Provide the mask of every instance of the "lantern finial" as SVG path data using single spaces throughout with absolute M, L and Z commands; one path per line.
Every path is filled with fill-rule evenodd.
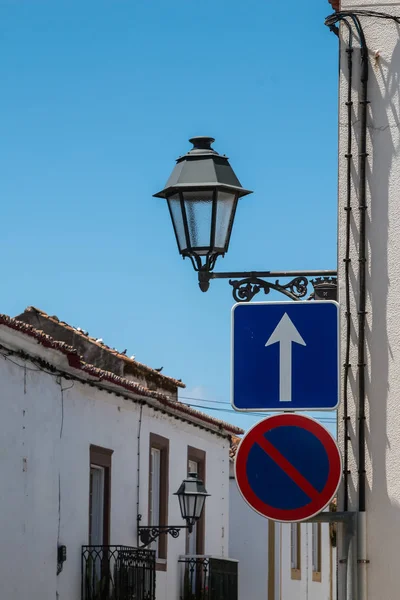
M 197 150 L 208 150 L 214 153 L 217 153 L 211 147 L 211 146 L 215 141 L 215 139 L 211 137 L 205 136 L 197 136 L 189 139 L 189 142 L 193 144 L 193 149 L 188 153 L 191 154 L 193 153 Z

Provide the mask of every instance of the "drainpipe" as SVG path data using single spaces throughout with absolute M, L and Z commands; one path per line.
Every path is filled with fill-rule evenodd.
M 369 561 L 365 558 L 367 555 L 366 530 L 366 512 L 364 511 L 358 513 L 357 518 L 357 572 L 358 600 L 367 600 L 367 565 Z

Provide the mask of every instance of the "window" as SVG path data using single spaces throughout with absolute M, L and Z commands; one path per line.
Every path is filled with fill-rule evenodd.
M 148 522 L 149 526 L 162 526 L 168 524 L 168 501 L 169 479 L 169 440 L 156 434 L 150 433 L 150 440 L 149 469 L 149 483 Z M 158 570 L 166 570 L 167 546 L 167 535 L 162 534 L 152 543 L 151 548 L 156 551 L 156 556 L 158 560 L 157 567 Z
M 91 465 L 90 470 L 90 499 L 89 504 L 90 522 L 89 529 L 90 545 L 102 545 L 104 536 L 103 524 L 104 520 L 104 493 L 105 489 L 104 485 L 105 479 L 105 468 L 95 465 Z
M 149 498 L 149 525 L 157 526 L 160 524 L 161 480 L 161 450 L 157 448 L 152 447 L 150 451 L 150 475 Z
M 109 545 L 110 517 L 110 500 L 111 478 L 111 457 L 113 451 L 96 446 L 90 446 L 90 470 L 89 493 L 89 545 Z
M 191 555 L 200 555 L 204 554 L 205 536 L 205 507 L 200 519 L 193 528 L 193 529 L 191 534 L 187 533 L 186 549 L 186 554 Z M 195 472 L 205 485 L 205 475 L 206 453 L 202 450 L 189 446 L 188 447 L 187 474 Z
M 312 577 L 313 581 L 321 582 L 321 523 L 312 523 Z
M 290 525 L 291 543 L 291 579 L 301 579 L 301 529 L 300 523 L 293 523 Z

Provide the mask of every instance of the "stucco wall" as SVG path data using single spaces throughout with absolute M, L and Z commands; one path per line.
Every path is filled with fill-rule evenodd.
M 25 369 L 13 363 L 25 364 L 19 359 L 6 360 L 0 356 L 0 378 L 2 382 L 0 413 L 0 467 L 3 483 L 0 489 L 0 524 L 2 551 L 0 566 L 1 597 L 8 600 L 40 600 L 53 598 L 57 600 L 76 600 L 80 598 L 81 572 L 81 545 L 88 544 L 89 446 L 93 444 L 113 449 L 111 496 L 111 544 L 136 545 L 137 459 L 139 405 L 81 383 L 61 380 L 37 370 L 30 362 Z M 228 555 L 228 499 L 229 475 L 228 440 L 144 407 L 142 418 L 140 450 L 140 512 L 147 518 L 149 434 L 153 432 L 170 439 L 169 524 L 182 524 L 177 498 L 172 495 L 186 475 L 187 445 L 206 450 L 206 487 L 211 496 L 207 502 L 205 552 L 217 556 Z M 174 600 L 178 598 L 178 556 L 185 553 L 185 536 L 183 532 L 178 539 L 168 538 L 168 568 L 166 573 L 157 573 L 157 600 Z M 61 575 L 56 576 L 56 554 L 58 542 L 67 546 L 68 557 Z
M 367 309 L 366 344 L 367 348 L 366 399 L 367 421 L 366 425 L 367 529 L 367 557 L 370 562 L 367 567 L 367 599 L 384 598 L 394 600 L 399 597 L 398 549 L 400 536 L 400 417 L 399 407 L 400 387 L 400 341 L 399 316 L 400 280 L 399 276 L 400 256 L 400 222 L 399 199 L 400 181 L 399 92 L 400 70 L 400 43 L 399 26 L 390 21 L 367 17 L 360 17 L 364 29 L 370 57 L 368 122 L 367 197 Z M 353 94 L 353 146 L 352 181 L 355 188 L 352 200 L 350 257 L 351 317 L 352 326 L 350 363 L 352 364 L 349 389 L 350 432 L 349 481 L 350 509 L 357 508 L 357 411 L 357 305 L 359 280 L 358 245 L 359 217 L 357 192 L 358 186 L 358 160 L 360 128 L 358 103 L 360 54 L 357 49 L 354 53 Z M 347 131 L 346 108 L 348 77 L 346 47 L 342 43 L 339 109 L 339 252 L 338 261 L 341 305 L 345 300 L 344 262 L 346 238 L 344 209 L 347 194 L 346 173 Z M 342 0 L 340 9 L 363 8 L 400 15 L 399 2 L 355 1 Z M 339 440 L 342 447 L 344 438 L 341 418 L 339 418 Z M 344 318 L 342 328 L 342 347 L 346 343 Z M 350 589 L 348 597 L 353 597 Z
M 240 494 L 234 476 L 230 481 L 230 539 L 229 548 L 230 556 L 239 561 L 239 600 L 267 600 L 268 590 L 268 520 L 258 514 L 249 507 Z
M 310 600 L 336 600 L 336 549 L 331 549 L 328 524 L 321 525 L 321 582 L 312 581 L 312 524 L 301 524 L 301 580 L 291 580 L 291 550 L 290 525 L 275 523 L 275 535 L 274 556 L 269 556 L 268 549 L 269 522 L 250 508 L 241 496 L 234 478 L 233 468 L 231 468 L 230 493 L 230 556 L 239 560 L 239 600 Z M 273 584 L 268 588 L 269 569 L 274 569 Z
M 301 580 L 296 580 L 291 578 L 291 541 L 290 537 L 291 533 L 290 524 L 281 524 L 281 585 L 282 589 L 281 596 L 281 600 L 336 600 L 336 551 L 331 549 L 330 545 L 329 530 L 329 526 L 325 524 L 321 526 L 321 582 L 313 581 L 312 570 L 312 524 L 304 523 L 301 526 L 301 556 L 300 560 L 301 568 Z

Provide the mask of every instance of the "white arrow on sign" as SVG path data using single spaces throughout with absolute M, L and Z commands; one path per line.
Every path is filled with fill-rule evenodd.
M 290 402 L 292 399 L 292 343 L 296 343 L 305 346 L 306 344 L 288 315 L 285 313 L 264 346 L 268 346 L 276 343 L 280 343 L 280 396 L 279 400 L 282 402 Z

